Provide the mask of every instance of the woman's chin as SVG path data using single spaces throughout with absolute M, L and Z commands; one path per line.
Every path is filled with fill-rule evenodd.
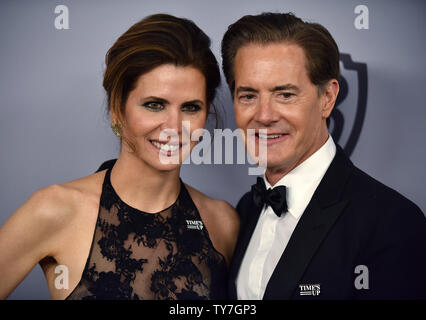
M 151 161 L 149 161 L 151 167 L 155 168 L 159 171 L 173 171 L 179 169 L 182 163 L 182 161 L 180 156 L 181 155 L 177 154 L 174 155 L 159 153 L 155 159 L 151 159 Z

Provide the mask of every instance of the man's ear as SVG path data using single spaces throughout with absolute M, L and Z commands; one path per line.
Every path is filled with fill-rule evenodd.
M 322 90 L 323 102 L 322 108 L 321 110 L 323 118 L 328 118 L 330 115 L 335 105 L 336 100 L 339 92 L 339 84 L 337 80 L 335 79 L 330 79 L 327 84 L 325 84 Z

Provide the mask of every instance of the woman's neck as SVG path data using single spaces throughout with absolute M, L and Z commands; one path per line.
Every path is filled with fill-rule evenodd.
M 141 211 L 153 213 L 158 212 L 166 208 L 175 202 L 180 191 L 180 181 L 179 179 L 180 167 L 170 171 L 160 171 L 148 165 L 133 154 L 122 151 L 111 172 L 111 183 L 115 191 L 125 203 Z

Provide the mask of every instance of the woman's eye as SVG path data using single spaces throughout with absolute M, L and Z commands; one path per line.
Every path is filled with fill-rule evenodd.
M 164 107 L 161 103 L 155 102 L 147 102 L 143 104 L 144 107 L 151 110 L 155 111 L 159 111 L 163 109 Z
M 194 104 L 190 104 L 188 105 L 183 105 L 182 107 L 182 111 L 189 112 L 196 112 L 202 109 L 201 108 L 199 105 Z

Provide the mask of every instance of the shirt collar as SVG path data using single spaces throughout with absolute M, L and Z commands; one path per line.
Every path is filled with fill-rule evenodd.
M 289 213 L 297 219 L 301 216 L 306 207 L 333 159 L 336 153 L 336 146 L 330 134 L 329 137 L 323 146 L 320 148 L 307 159 L 280 179 L 274 186 L 286 186 L 287 188 L 286 199 Z M 271 186 L 264 173 L 264 180 L 267 189 L 272 187 Z

